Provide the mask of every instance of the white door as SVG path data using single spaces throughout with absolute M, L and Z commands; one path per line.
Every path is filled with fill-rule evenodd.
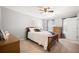
M 67 39 L 76 40 L 77 40 L 77 18 L 68 18 L 64 20 L 64 26 L 63 24 L 64 29 L 63 27 L 64 31 L 64 35 L 65 34 Z

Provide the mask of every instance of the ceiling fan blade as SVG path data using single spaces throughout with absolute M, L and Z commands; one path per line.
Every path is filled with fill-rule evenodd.
M 49 10 L 48 12 L 55 12 L 53 10 Z
M 39 9 L 40 11 L 44 11 L 44 9 Z

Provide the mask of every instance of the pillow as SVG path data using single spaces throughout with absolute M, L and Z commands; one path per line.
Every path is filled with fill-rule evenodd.
M 1 29 L 0 32 L 0 40 L 6 40 L 4 39 L 4 35 Z
M 34 29 L 35 28 L 29 28 L 30 32 L 35 32 Z
M 34 29 L 35 32 L 40 32 L 40 29 Z
M 53 32 L 49 32 L 53 35 L 55 35 L 57 33 Z

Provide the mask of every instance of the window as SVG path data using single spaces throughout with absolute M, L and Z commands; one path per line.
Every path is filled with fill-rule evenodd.
M 53 18 L 52 20 L 48 20 L 48 31 L 53 31 L 53 27 L 55 24 L 55 20 Z

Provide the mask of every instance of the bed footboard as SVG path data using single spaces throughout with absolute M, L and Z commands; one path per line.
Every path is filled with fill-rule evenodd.
M 53 35 L 52 37 L 48 37 L 48 44 L 47 51 L 49 51 L 49 53 L 51 49 L 53 44 L 57 42 L 58 42 L 58 34 Z

